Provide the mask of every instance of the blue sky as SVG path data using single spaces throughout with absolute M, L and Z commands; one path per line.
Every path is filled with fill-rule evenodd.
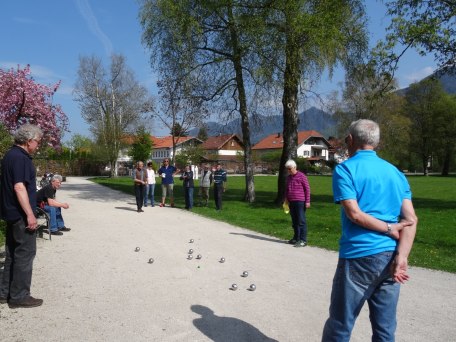
M 0 2 L 0 69 L 16 68 L 18 64 L 22 67 L 27 64 L 31 65 L 32 74 L 39 83 L 52 84 L 62 80 L 61 86 L 52 101 L 61 104 L 70 121 L 70 132 L 65 134 L 64 142 L 76 133 L 90 136 L 87 124 L 81 118 L 78 106 L 73 100 L 72 91 L 75 83 L 80 56 L 96 55 L 108 62 L 111 53 L 120 53 L 126 56 L 128 65 L 133 69 L 139 82 L 146 86 L 152 94 L 156 95 L 156 78 L 149 64 L 149 53 L 141 43 L 141 29 L 138 19 L 139 6 L 136 0 L 6 0 Z M 401 61 L 397 75 L 400 87 L 408 86 L 412 82 L 417 81 L 430 74 L 436 68 L 432 56 L 422 57 L 410 50 Z M 383 37 L 388 20 L 385 16 L 385 8 L 381 1 L 373 0 L 366 0 L 369 19 L 370 38 L 373 42 Z M 337 88 L 337 83 L 343 81 L 343 71 L 337 69 L 331 81 L 325 75 L 314 90 L 325 96 Z M 153 135 L 164 135 L 168 132 L 162 129 L 159 124 L 151 124 Z

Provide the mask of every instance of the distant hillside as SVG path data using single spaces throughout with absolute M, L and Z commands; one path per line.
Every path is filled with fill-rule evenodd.
M 456 94 L 456 73 L 454 74 L 450 74 L 448 73 L 442 74 L 435 73 L 425 78 L 435 77 L 440 80 L 441 83 L 443 88 L 447 93 L 452 94 Z M 408 88 L 404 88 L 397 91 L 398 94 L 403 95 L 407 92 L 409 88 L 407 87 Z
M 315 130 L 319 132 L 326 138 L 335 134 L 335 122 L 330 114 L 314 107 L 312 107 L 299 115 L 299 123 L 298 128 L 300 131 L 305 130 Z M 260 116 L 259 121 L 258 119 L 259 124 L 251 124 L 251 142 L 254 144 L 269 135 L 283 131 L 283 119 L 282 115 L 276 115 L 272 116 Z M 208 129 L 208 135 L 211 136 L 217 135 L 220 133 L 224 134 L 235 133 L 242 137 L 240 119 L 235 119 L 226 124 L 222 124 L 215 122 L 209 122 L 206 124 Z M 198 133 L 198 129 L 192 129 L 189 133 L 195 137 Z

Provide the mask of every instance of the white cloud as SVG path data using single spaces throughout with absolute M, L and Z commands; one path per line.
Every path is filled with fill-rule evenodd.
M 31 75 L 35 81 L 41 84 L 54 86 L 59 80 L 62 80 L 62 84 L 59 88 L 58 93 L 64 95 L 71 95 L 73 90 L 71 86 L 64 85 L 64 80 L 67 78 L 58 74 L 52 70 L 44 66 L 38 65 L 30 65 L 30 69 Z M 0 61 L 0 68 L 7 70 L 13 69 L 17 70 L 18 65 L 22 70 L 28 63 L 11 62 L 7 61 Z
M 435 68 L 430 66 L 417 70 L 415 70 L 411 73 L 404 76 L 403 77 L 404 83 L 408 83 L 404 86 L 408 86 L 411 83 L 417 82 L 430 75 L 434 72 Z
M 111 56 L 113 48 L 111 41 L 105 33 L 103 32 L 98 23 L 98 21 L 91 8 L 88 0 L 78 0 L 76 1 L 79 11 L 87 23 L 89 28 L 92 32 L 101 42 L 104 47 L 107 56 Z

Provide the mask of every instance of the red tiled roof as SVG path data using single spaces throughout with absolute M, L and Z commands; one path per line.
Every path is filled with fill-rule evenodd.
M 151 136 L 151 140 L 153 143 L 153 147 L 154 149 L 167 148 L 172 148 L 173 144 L 173 138 L 172 136 L 168 136 L 160 137 Z M 179 137 L 176 142 L 176 145 L 181 144 L 187 141 L 192 139 L 196 139 L 197 138 L 190 136 L 186 136 L 188 137 Z
M 254 150 L 269 149 L 283 149 L 283 138 L 282 134 L 271 134 L 257 143 L 252 149 Z M 298 145 L 302 144 L 311 137 L 319 137 L 324 138 L 320 133 L 314 130 L 310 130 L 306 131 L 302 131 L 298 132 Z
M 228 135 L 223 135 L 208 137 L 208 139 L 200 146 L 205 150 L 217 150 L 221 149 L 223 145 L 233 137 L 237 139 L 242 145 L 242 143 L 239 138 L 236 134 L 226 134 Z

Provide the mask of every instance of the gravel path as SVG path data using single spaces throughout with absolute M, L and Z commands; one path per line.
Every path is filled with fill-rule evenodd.
M 319 341 L 328 310 L 331 283 L 337 260 L 337 253 L 311 247 L 294 248 L 275 238 L 259 234 L 220 222 L 214 221 L 180 209 L 148 207 L 139 215 L 135 209 L 134 198 L 83 179 L 70 177 L 58 192 L 58 199 L 69 202 L 71 207 L 63 213 L 67 225 L 73 230 L 61 236 L 53 236 L 52 241 L 39 238 L 31 294 L 45 300 L 42 307 L 30 309 L 9 309 L 7 305 L 0 305 L 0 341 L 274 341 Z M 417 268 L 411 268 L 411 282 L 403 286 L 399 305 L 397 341 L 451 341 L 456 339 L 456 275 Z M 351 341 L 370 341 L 370 325 L 366 307 L 359 316 Z M 187 260 L 187 251 L 194 248 L 194 255 L 201 254 L 202 260 Z M 233 282 L 239 286 L 237 291 L 229 290 Z M 256 291 L 246 290 L 253 283 L 257 286 Z M 249 271 L 248 277 L 240 277 L 243 271 Z M 226 263 L 219 263 L 221 257 L 226 259 Z M 154 263 L 147 262 L 154 257 Z

